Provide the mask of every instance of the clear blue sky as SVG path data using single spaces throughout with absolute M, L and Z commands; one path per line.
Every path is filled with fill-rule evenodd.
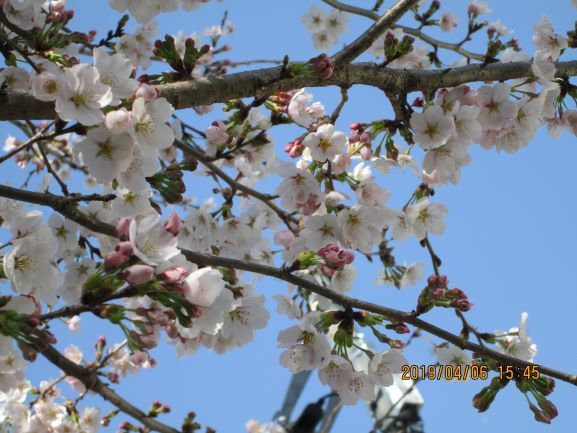
M 538 346 L 536 362 L 568 372 L 577 372 L 577 347 L 572 340 L 577 321 L 574 311 L 577 304 L 577 207 L 573 175 L 577 158 L 577 139 L 567 133 L 554 142 L 542 130 L 530 145 L 512 156 L 484 150 L 476 145 L 471 148 L 472 163 L 463 169 L 461 184 L 439 188 L 434 200 L 444 203 L 449 209 L 445 236 L 431 238 L 452 284 L 465 290 L 475 305 L 467 317 L 484 332 L 517 326 L 523 310 L 529 313 L 529 333 Z M 222 356 L 201 349 L 195 356 L 176 360 L 173 347 L 163 345 L 154 352 L 159 367 L 125 379 L 118 391 L 145 409 L 155 399 L 171 404 L 173 412 L 162 419 L 177 426 L 189 409 L 198 412 L 198 421 L 223 433 L 244 431 L 244 423 L 251 418 L 267 422 L 280 406 L 291 374 L 278 364 L 277 333 L 292 323 L 276 315 L 272 296 L 286 290 L 285 284 L 261 279 L 256 290 L 267 296 L 272 318 L 268 327 L 257 333 L 253 343 Z M 317 1 L 243 0 L 221 3 L 213 1 L 196 12 L 164 14 L 159 21 L 162 34 L 180 31 L 201 33 L 206 26 L 218 23 L 226 9 L 237 31 L 226 39 L 233 48 L 231 59 L 280 58 L 285 54 L 300 60 L 315 56 L 310 37 L 299 20 L 310 4 L 321 4 Z M 511 433 L 570 432 L 577 426 L 576 388 L 559 382 L 552 398 L 561 413 L 550 428 L 534 421 L 523 396 L 512 385 L 505 389 L 488 412 L 479 415 L 471 405 L 472 397 L 485 383 L 471 381 L 465 384 L 426 381 L 418 386 L 426 402 L 422 411 L 426 432 L 460 433 L 503 432 Z M 532 54 L 531 37 L 534 25 L 544 13 L 550 16 L 558 32 L 572 29 L 577 13 L 568 0 L 524 1 L 490 1 L 493 12 L 487 19 L 500 20 L 516 33 L 527 53 Z M 420 287 L 398 290 L 373 285 L 378 271 L 358 258 L 358 280 L 352 295 L 406 310 L 413 309 Z M 390 109 L 383 96 L 373 89 L 355 87 L 337 125 L 344 132 L 351 121 L 368 121 L 390 115 Z M 92 2 L 69 0 L 69 6 L 76 9 L 76 27 L 104 30 L 112 27 L 120 15 L 108 9 L 106 0 Z M 368 433 L 372 424 L 364 404 L 342 410 L 333 431 L 337 433 Z M 61 334 L 61 347 L 73 342 L 88 349 L 97 336 L 105 333 L 111 342 L 119 334 L 103 323 L 84 319 L 80 335 Z M 400 208 L 418 182 L 409 171 L 379 179 L 392 192 L 391 206 Z M 427 273 L 431 272 L 427 256 L 415 240 L 396 248 L 398 260 L 427 262 Z M 429 344 L 421 340 L 408 349 L 407 356 L 413 363 L 434 363 Z M 459 333 L 459 320 L 448 311 L 432 312 L 425 319 Z M 454 10 L 461 18 L 460 27 L 445 38 L 456 41 L 464 34 L 464 1 L 443 1 L 443 10 Z M 291 127 L 279 127 L 272 132 L 279 153 L 297 131 Z M 296 412 L 305 404 L 327 393 L 314 376 Z M 331 110 L 337 102 L 338 89 L 314 89 L 310 91 Z M 351 40 L 371 23 L 364 18 L 352 16 L 346 40 Z M 216 109 L 211 115 L 200 118 L 189 112 L 183 116 L 200 129 L 206 128 L 212 119 L 224 116 Z M 41 362 L 30 369 L 34 378 L 56 377 L 56 371 Z M 17 170 L 2 167 L 4 176 L 13 175 Z M 373 0 L 354 2 L 360 6 L 371 6 Z

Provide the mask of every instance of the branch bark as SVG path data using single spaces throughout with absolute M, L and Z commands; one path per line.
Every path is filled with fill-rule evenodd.
M 336 68 L 331 78 L 327 80 L 314 76 L 303 76 L 281 79 L 281 67 L 276 67 L 242 72 L 216 77 L 209 77 L 156 86 L 161 96 L 166 98 L 177 110 L 215 103 L 221 103 L 233 99 L 266 95 L 271 93 L 307 87 L 366 85 L 393 92 L 432 91 L 446 87 L 452 87 L 473 82 L 502 81 L 520 78 L 534 78 L 530 62 L 520 62 L 484 64 L 475 64 L 457 68 L 438 70 L 405 70 L 385 68 L 371 62 L 346 65 Z M 13 90 L 9 92 L 0 92 L 0 120 L 31 119 L 52 119 L 56 116 L 53 103 L 36 100 L 33 96 L 25 92 Z M 577 75 L 577 60 L 556 63 L 557 77 L 569 77 Z
M 566 373 L 540 365 L 515 358 L 469 341 L 438 327 L 417 317 L 415 312 L 405 312 L 347 296 L 295 275 L 286 269 L 239 260 L 215 256 L 182 249 L 182 254 L 190 261 L 205 266 L 216 266 L 227 267 L 272 277 L 298 286 L 325 297 L 340 305 L 383 315 L 392 320 L 405 322 L 410 324 L 457 346 L 474 352 L 504 364 L 522 367 L 529 366 L 537 366 L 541 373 L 577 386 L 577 375 Z M 91 218 L 78 211 L 72 203 L 64 197 L 31 192 L 0 185 L 0 196 L 36 204 L 48 206 L 70 219 L 96 232 L 112 236 L 116 234 L 113 226 Z
M 412 7 L 416 5 L 419 0 L 398 0 L 391 8 L 360 36 L 332 57 L 333 62 L 337 66 L 350 63 L 362 54 L 383 34 Z
M 161 433 L 180 433 L 179 431 L 150 417 L 128 401 L 123 398 L 102 381 L 90 370 L 69 360 L 59 352 L 52 346 L 48 346 L 41 350 L 42 355 L 53 364 L 61 369 L 66 375 L 74 377 L 81 381 L 87 388 L 97 393 L 103 398 L 115 406 L 120 410 L 138 420 L 145 426 L 154 431 Z
M 459 44 L 455 43 L 451 43 L 436 39 L 423 33 L 421 30 L 398 24 L 394 24 L 390 28 L 399 28 L 405 33 L 416 37 L 427 43 L 433 47 L 436 47 L 454 51 L 468 58 L 483 61 L 485 57 L 483 55 L 471 52 L 465 49 Z M 321 0 L 325 3 L 339 10 L 368 18 L 374 21 L 379 20 L 379 15 L 375 12 L 371 10 L 357 7 L 352 5 L 346 4 L 336 0 Z

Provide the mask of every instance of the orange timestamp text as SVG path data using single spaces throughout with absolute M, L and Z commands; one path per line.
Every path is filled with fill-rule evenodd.
M 454 364 L 434 365 L 403 365 L 401 375 L 402 380 L 439 380 L 443 379 L 450 380 L 465 380 L 469 379 L 476 380 L 484 380 L 488 378 L 489 368 L 484 365 Z
M 539 380 L 541 375 L 539 365 L 516 366 L 508 365 L 497 365 L 497 371 L 501 380 L 513 380 L 518 379 L 533 380 Z

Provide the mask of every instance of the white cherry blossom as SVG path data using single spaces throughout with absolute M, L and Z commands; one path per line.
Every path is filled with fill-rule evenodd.
M 388 350 L 374 355 L 369 364 L 368 373 L 370 378 L 378 384 L 387 387 L 394 384 L 394 379 L 393 374 L 401 374 L 403 365 L 407 365 L 407 361 L 401 353 L 401 351 L 396 349 L 390 349 Z
M 446 207 L 442 204 L 433 203 L 429 203 L 428 199 L 422 199 L 416 203 L 407 207 L 406 213 L 414 232 L 418 239 L 424 239 L 428 233 L 431 233 L 439 235 L 443 233 L 445 228 L 444 218 L 448 211 Z
M 330 348 L 325 335 L 319 334 L 314 330 L 304 331 L 298 326 L 294 326 L 280 332 L 278 338 L 278 347 L 286 349 L 280 356 L 280 363 L 294 374 L 303 371 L 310 371 L 317 367 L 322 361 L 322 360 L 330 355 Z
M 74 151 L 88 168 L 89 172 L 98 182 L 103 183 L 110 182 L 122 172 L 128 169 L 131 162 L 134 143 L 133 137 L 126 133 L 115 135 L 103 126 L 99 127 L 89 130 L 85 139 L 75 144 Z
M 69 121 L 77 120 L 84 125 L 89 126 L 93 126 L 101 123 L 104 119 L 104 115 L 101 109 L 110 104 L 113 99 L 113 94 L 110 87 L 101 83 L 99 74 L 97 69 L 87 64 L 79 64 L 64 70 L 64 74 L 60 81 L 61 82 L 56 97 L 56 102 L 55 109 L 61 119 Z
M 52 261 L 58 248 L 58 244 L 52 236 L 31 236 L 23 238 L 8 254 L 4 256 L 4 271 L 6 275 L 11 282 L 13 289 L 17 292 L 25 295 L 33 293 L 40 289 L 38 293 L 45 302 L 52 304 L 56 301 L 56 296 L 54 290 L 61 285 L 62 278 L 58 269 Z
M 129 59 L 120 53 L 109 55 L 103 47 L 98 47 L 93 50 L 94 61 L 94 65 L 99 72 L 100 76 L 100 82 L 105 85 L 110 87 L 113 95 L 110 105 L 117 106 L 121 101 L 121 99 L 126 98 L 132 95 L 138 86 L 138 82 L 131 76 L 133 67 Z
M 452 117 L 445 114 L 440 106 L 430 106 L 421 113 L 415 111 L 411 117 L 411 126 L 414 131 L 414 139 L 424 150 L 433 149 L 439 147 L 446 143 L 449 138 L 455 131 L 455 125 Z
M 353 369 L 350 361 L 338 355 L 331 355 L 322 361 L 318 369 L 319 380 L 324 384 L 330 386 L 332 390 L 339 390 L 348 385 L 352 379 Z
M 332 160 L 337 155 L 342 152 L 343 148 L 347 143 L 347 136 L 342 132 L 335 130 L 335 126 L 330 124 L 323 124 L 314 132 L 307 135 L 303 141 L 303 144 L 309 148 L 311 156 L 314 160 L 323 162 L 327 160 Z
M 478 120 L 481 122 L 484 128 L 498 130 L 502 128 L 506 122 L 514 118 L 517 114 L 517 107 L 509 98 L 511 87 L 504 83 L 499 83 L 493 86 L 482 86 L 479 90 L 483 98 L 483 104 L 480 111 Z
M 376 395 L 374 383 L 365 372 L 353 372 L 352 377 L 345 386 L 337 390 L 340 398 L 343 403 L 349 405 L 354 405 L 360 399 L 367 401 L 373 401 Z
M 156 212 L 142 218 L 136 218 L 131 221 L 129 229 L 129 239 L 134 251 L 134 254 L 144 262 L 149 265 L 155 266 L 178 255 L 180 252 L 177 246 L 178 240 L 175 236 L 164 229 L 160 216 Z
M 172 107 L 165 98 L 159 98 L 147 103 L 143 98 L 137 98 L 132 105 L 132 109 L 133 125 L 134 129 L 133 133 L 136 142 L 145 156 L 152 155 L 156 155 L 159 151 L 167 148 L 173 144 L 174 140 L 174 132 L 166 123 L 174 111 Z

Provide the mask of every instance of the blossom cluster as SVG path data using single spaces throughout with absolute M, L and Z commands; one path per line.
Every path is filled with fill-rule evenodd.
M 26 91 L 39 101 L 53 103 L 58 121 L 30 126 L 29 145 L 11 136 L 5 146 L 22 169 L 32 162 L 37 173 L 46 168 L 49 174 L 38 190 L 47 194 L 52 177 L 61 184 L 68 170 L 76 170 L 86 176 L 87 187 L 100 188 L 94 199 L 63 191 L 63 196 L 45 199 L 58 213 L 47 215 L 8 198 L 0 198 L 0 222 L 10 235 L 3 249 L 3 273 L 15 295 L 0 302 L 0 332 L 16 341 L 0 336 L 0 422 L 9 422 L 14 431 L 56 433 L 96 431 L 101 415 L 92 407 L 71 415 L 55 387 L 47 383 L 40 387 L 41 397 L 32 406 L 25 403 L 34 392 L 24 376 L 25 363 L 55 339 L 39 320 L 49 307 L 87 305 L 98 317 L 123 330 L 127 343 L 113 346 L 106 358 L 110 382 L 156 364 L 151 354 L 163 336 L 179 356 L 195 353 L 201 346 L 220 353 L 249 344 L 270 319 L 263 295 L 256 294 L 253 281 L 233 267 L 211 265 L 215 259 L 233 259 L 255 264 L 284 263 L 277 275 L 290 275 L 302 284 L 290 285 L 288 296 L 277 295 L 278 312 L 299 323 L 279 332 L 280 363 L 293 373 L 316 370 L 320 381 L 331 388 L 345 404 L 374 400 L 377 386 L 392 387 L 405 364 L 402 341 L 387 335 L 411 332 L 403 321 L 347 308 L 333 301 L 353 290 L 359 258 L 379 257 L 381 266 L 378 283 L 403 288 L 417 285 L 424 275 L 424 263 L 398 265 L 393 254 L 393 244 L 411 239 L 429 250 L 434 270 L 418 298 L 414 315 L 424 314 L 435 307 L 452 308 L 461 316 L 473 306 L 463 290 L 448 287 L 447 277 L 439 274 L 440 261 L 429 244 L 431 235 L 443 235 L 448 208 L 434 199 L 435 188 L 460 182 L 463 168 L 471 163 L 471 145 L 513 154 L 528 145 L 541 125 L 557 138 L 565 127 L 577 136 L 577 113 L 562 104 L 568 86 L 556 77 L 555 63 L 570 45 L 545 16 L 535 27 L 536 52 L 531 61 L 513 42 L 506 46 L 499 40 L 509 32 L 500 22 L 478 23 L 478 17 L 489 12 L 485 3 L 473 2 L 468 8 L 470 34 L 486 26 L 489 38 L 487 61 L 530 61 L 534 78 L 439 89 L 402 104 L 403 118 L 351 123 L 346 131 L 339 122 L 339 108 L 332 114 L 304 88 L 276 92 L 250 102 L 234 99 L 224 105 L 225 116 L 199 129 L 178 120 L 172 103 L 154 85 L 225 74 L 227 62 L 215 62 L 218 38 L 233 28 L 217 25 L 206 32 L 212 43 L 200 48 L 201 37 L 182 33 L 153 42 L 158 27 L 152 19 L 163 12 L 195 9 L 209 0 L 109 0 L 115 11 L 128 11 L 140 24 L 131 34 L 123 31 L 96 45 L 91 34 L 75 35 L 74 42 L 48 50 L 37 50 L 0 70 L 0 84 L 5 91 Z M 398 26 L 384 34 L 368 49 L 389 69 L 430 69 L 438 63 L 426 47 L 414 45 L 415 38 Z M 0 2 L 8 22 L 24 31 L 53 30 L 73 18 L 64 0 L 7 0 Z M 318 50 L 329 50 L 347 30 L 348 15 L 336 9 L 328 12 L 313 5 L 303 20 Z M 503 353 L 532 363 L 537 348 L 526 332 L 527 314 L 523 314 L 520 327 L 504 332 L 474 334 Z M 391 193 L 377 176 L 408 167 L 418 184 L 403 206 L 394 207 Z M 331 79 L 336 67 L 325 53 L 303 64 L 283 64 L 281 78 L 314 76 L 321 81 Z M 365 347 L 366 365 L 360 368 L 349 361 L 348 351 L 362 343 L 359 328 L 365 328 L 389 348 L 375 353 Z M 456 346 L 444 344 L 434 347 L 439 363 L 460 365 L 478 362 Z M 214 197 L 203 197 L 197 202 L 186 194 L 185 172 L 194 172 L 192 183 L 215 179 Z M 285 160 L 276 154 L 272 128 L 281 124 L 292 124 L 295 136 L 284 146 Z M 278 185 L 269 195 L 255 190 L 260 180 L 277 175 Z M 154 75 L 139 73 L 161 59 L 175 71 Z M 457 17 L 447 12 L 434 24 L 449 32 L 457 26 Z M 248 432 L 283 431 L 279 425 L 250 422 Z M 480 408 L 501 389 L 495 384 L 475 400 Z M 64 353 L 69 360 L 81 365 L 84 356 L 73 346 Z M 435 1 L 419 18 L 425 27 L 439 7 Z M 66 378 L 78 392 L 87 391 L 79 380 Z M 163 219 L 163 210 L 175 204 L 183 205 Z M 197 106 L 194 112 L 205 115 L 213 106 Z M 77 327 L 78 318 L 67 321 L 71 330 Z M 54 130 L 53 137 L 43 139 L 42 134 Z
M 315 49 L 322 51 L 326 51 L 338 42 L 339 35 L 343 34 L 347 32 L 348 22 L 349 17 L 347 14 L 335 9 L 328 12 L 316 6 L 311 6 L 307 15 L 302 17 L 302 21 L 306 28 L 312 34 L 312 38 Z

